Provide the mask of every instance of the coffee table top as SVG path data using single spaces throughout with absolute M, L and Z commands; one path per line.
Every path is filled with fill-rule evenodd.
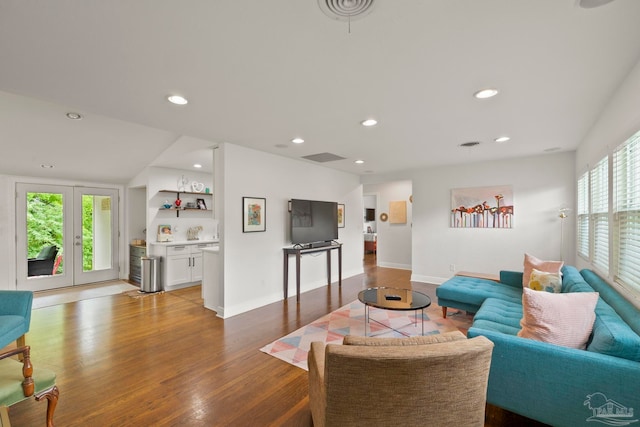
M 408 289 L 404 289 L 387 287 L 372 287 L 359 292 L 358 296 L 358 300 L 366 305 L 389 310 L 418 310 L 428 307 L 431 303 L 430 297 L 422 293 Z

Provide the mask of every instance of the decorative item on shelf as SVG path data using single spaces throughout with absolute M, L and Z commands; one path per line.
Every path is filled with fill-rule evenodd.
M 195 202 L 187 202 L 185 206 L 186 209 L 192 209 L 196 208 L 196 206 Z
M 171 203 L 167 200 L 166 199 L 163 205 L 163 208 L 166 209 L 170 209 L 172 207 Z
M 173 237 L 172 232 L 171 225 L 163 224 L 165 225 L 159 225 L 158 228 L 157 241 L 160 242 L 168 242 L 173 241 Z
M 179 178 L 177 183 L 178 189 L 178 191 L 182 192 L 186 191 L 187 187 L 187 186 L 189 183 L 189 179 L 183 175 Z
M 204 189 L 204 183 L 194 181 L 194 182 L 191 183 L 192 191 L 198 193 L 202 192 Z
M 189 227 L 187 231 L 187 240 L 199 240 L 199 232 L 203 230 L 203 226 L 197 226 L 193 227 Z
M 198 209 L 206 210 L 207 208 L 206 204 L 204 199 L 200 198 L 199 198 L 195 200 L 197 200 L 197 205 Z
M 182 202 L 181 199 L 177 198 L 174 203 L 176 207 L 176 208 L 180 208 Z

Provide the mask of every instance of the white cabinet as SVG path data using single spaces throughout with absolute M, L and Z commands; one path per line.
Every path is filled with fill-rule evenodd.
M 187 242 L 173 242 L 161 244 L 152 244 L 152 254 L 163 258 L 163 280 L 164 288 L 168 290 L 184 287 L 196 284 L 202 281 L 202 249 L 213 246 L 215 242 L 201 242 L 197 243 Z

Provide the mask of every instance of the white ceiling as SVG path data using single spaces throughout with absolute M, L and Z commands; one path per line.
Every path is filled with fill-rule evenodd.
M 329 152 L 347 158 L 324 166 L 359 174 L 541 154 L 550 149 L 574 150 L 593 124 L 611 96 L 640 57 L 640 0 L 619 0 L 595 9 L 578 8 L 575 0 L 377 0 L 373 13 L 350 24 L 329 19 L 320 9 L 316 0 L 196 0 L 180 1 L 158 0 L 68 0 L 62 1 L 0 0 L 0 143 L 6 154 L 0 157 L 0 173 L 119 183 L 126 183 L 148 164 L 186 168 L 212 144 L 225 141 L 289 157 Z M 500 89 L 498 97 L 482 101 L 471 97 L 476 90 L 489 86 Z M 165 100 L 170 93 L 185 95 L 191 101 L 185 106 L 174 106 Z M 364 128 L 358 122 L 371 116 L 379 120 L 378 127 Z M 67 111 L 81 112 L 84 120 L 70 121 L 64 116 Z M 492 139 L 507 134 L 513 140 L 499 145 Z M 483 143 L 465 150 L 458 145 L 471 140 Z M 289 140 L 299 135 L 307 142 L 294 146 Z M 54 169 L 41 169 L 43 163 L 54 164 Z M 353 163 L 356 159 L 366 160 L 362 166 Z

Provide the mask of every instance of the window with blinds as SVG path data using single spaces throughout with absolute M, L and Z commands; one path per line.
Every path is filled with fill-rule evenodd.
M 613 186 L 614 204 L 613 208 L 615 221 L 614 226 L 614 274 L 615 280 L 621 284 L 640 292 L 640 132 L 638 132 L 614 151 L 613 164 Z
M 590 173 L 591 228 L 593 236 L 591 255 L 591 260 L 594 266 L 603 273 L 608 275 L 609 269 L 609 218 L 608 187 L 609 183 L 608 174 L 608 157 L 605 157 L 597 163 Z
M 585 172 L 578 180 L 577 189 L 577 254 L 589 260 L 589 173 Z

